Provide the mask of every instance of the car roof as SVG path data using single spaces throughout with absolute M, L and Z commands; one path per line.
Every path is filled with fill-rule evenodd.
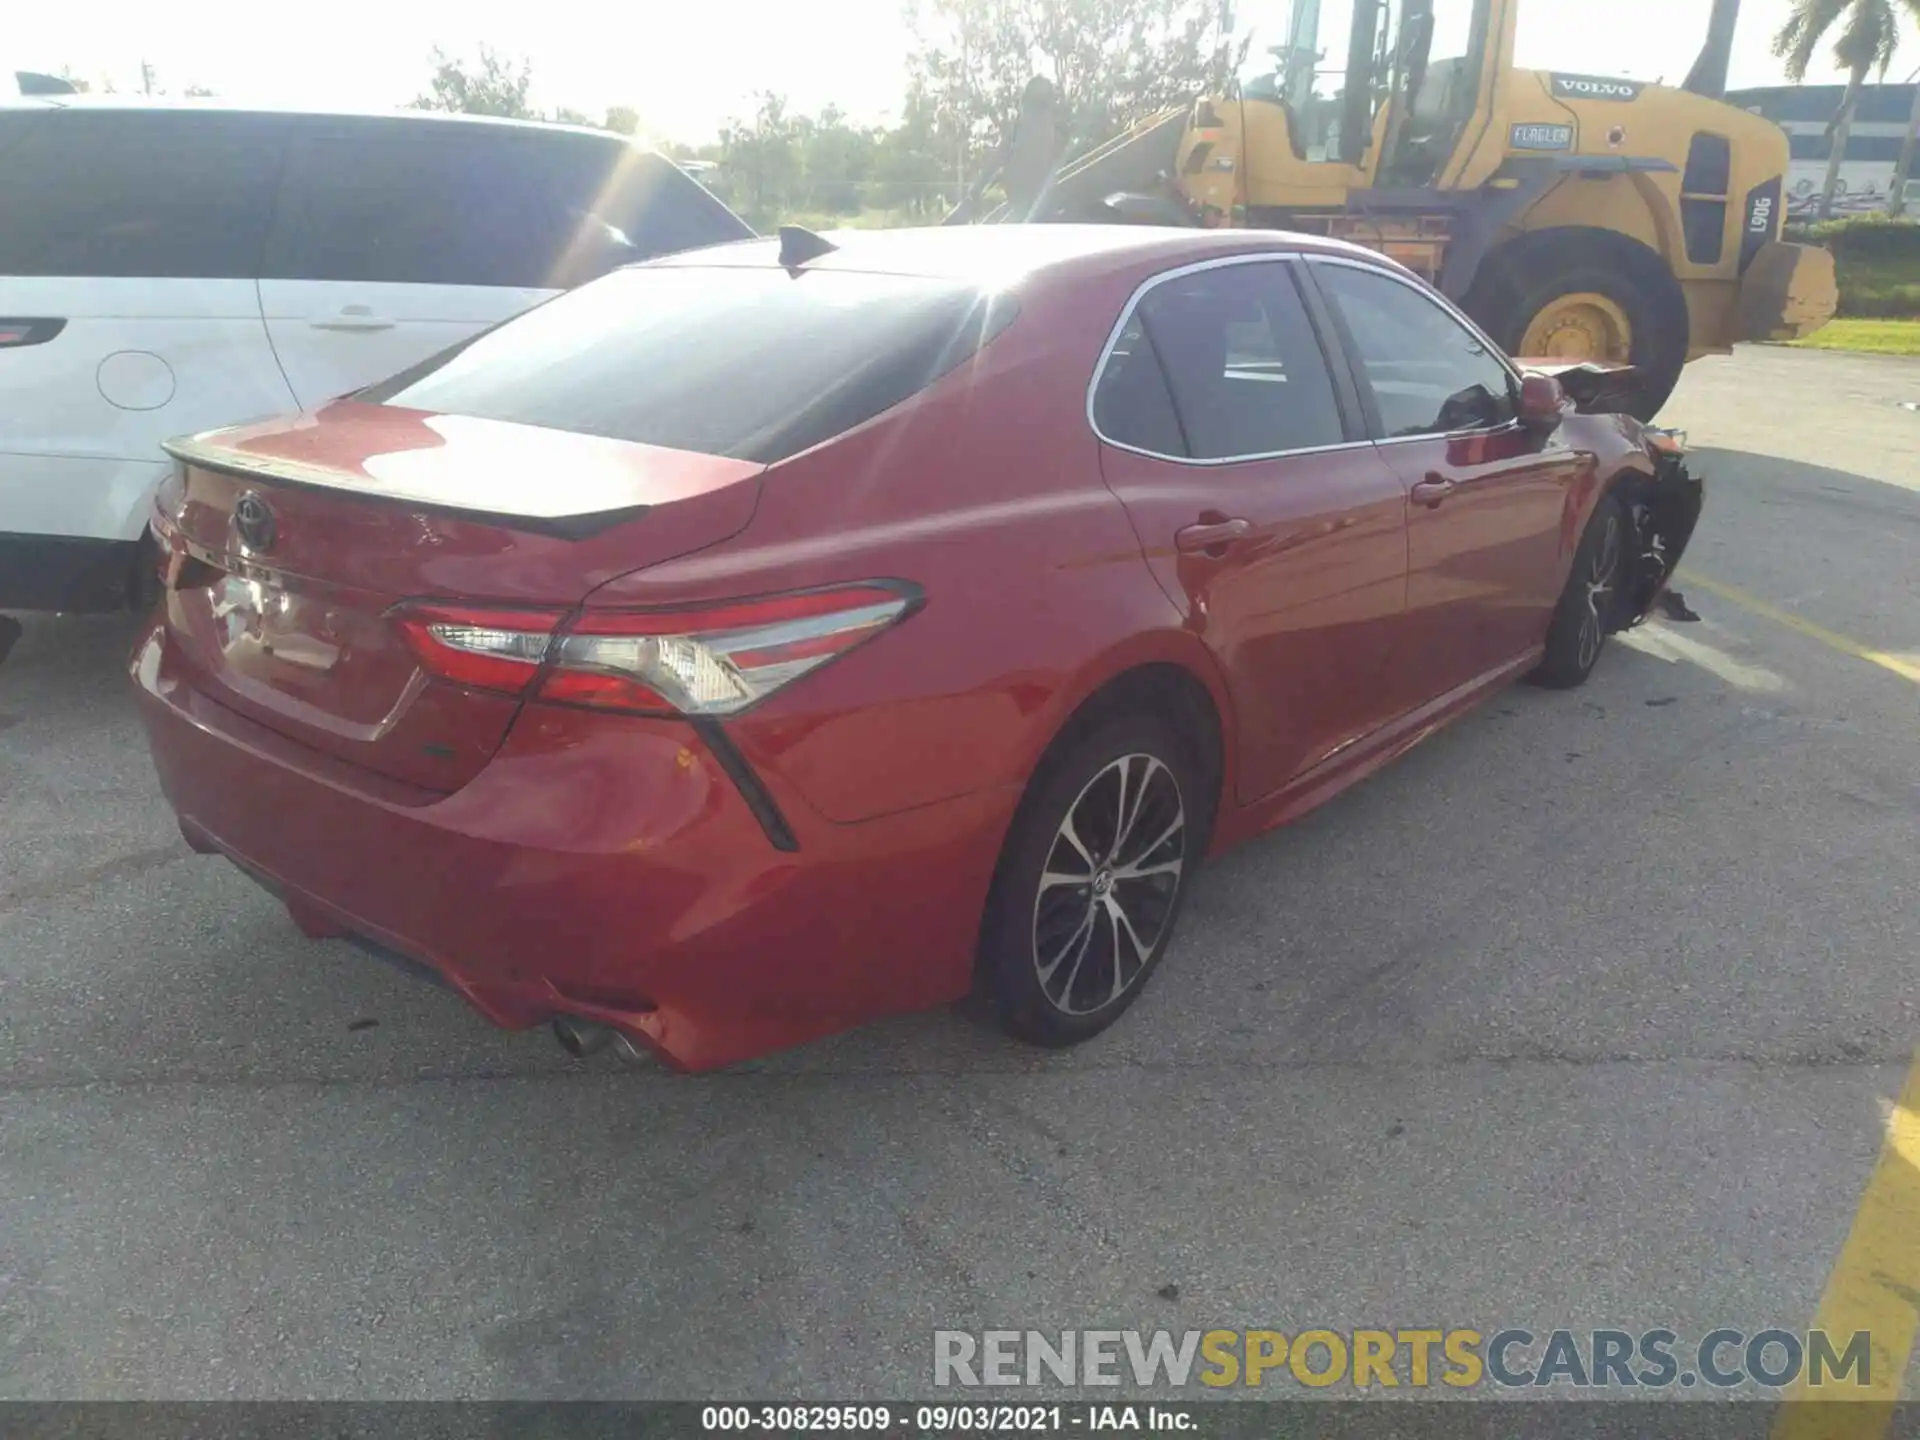
M 0 110 L 126 113 L 204 113 L 354 121 L 479 126 L 544 133 L 570 133 L 638 144 L 627 136 L 598 128 L 542 121 L 403 108 L 388 110 L 355 110 L 231 100 L 221 97 L 152 97 L 143 95 L 89 94 L 0 95 Z
M 830 231 L 823 234 L 836 248 L 804 263 L 804 268 L 949 279 L 985 285 L 1003 285 L 1047 276 L 1061 278 L 1206 260 L 1235 254 L 1309 252 L 1358 257 L 1388 269 L 1404 268 L 1377 252 L 1326 237 L 1276 230 L 1218 230 L 1127 224 L 986 224 Z M 644 262 L 651 266 L 777 266 L 781 243 L 771 238 L 730 243 Z

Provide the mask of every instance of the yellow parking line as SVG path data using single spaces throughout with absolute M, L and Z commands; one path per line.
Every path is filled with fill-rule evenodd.
M 1681 576 L 1690 588 L 1697 587 L 1836 650 L 1878 666 L 1915 683 L 1920 683 L 1920 664 L 1903 656 L 1870 648 L 1774 605 L 1738 587 L 1685 570 Z
M 1920 1323 L 1920 1055 L 1918 1051 L 1890 1117 L 1879 1157 L 1810 1328 L 1825 1332 L 1836 1353 L 1843 1353 L 1851 1336 L 1863 1330 L 1871 1335 L 1868 1385 L 1855 1385 L 1855 1376 L 1815 1391 L 1806 1385 L 1806 1372 L 1789 1391 L 1772 1431 L 1773 1440 L 1879 1440 L 1890 1427 Z
M 1853 1377 L 1818 1390 L 1809 1387 L 1805 1373 L 1788 1393 L 1772 1431 L 1773 1440 L 1880 1440 L 1890 1427 L 1920 1327 L 1920 1052 L 1916 1052 L 1901 1094 L 1888 1118 L 1883 1146 L 1810 1328 L 1824 1333 L 1836 1353 L 1843 1353 L 1852 1335 L 1864 1331 L 1871 1337 L 1868 1384 L 1854 1385 Z M 1920 684 L 1920 663 L 1859 643 L 1727 583 L 1686 570 L 1685 582 L 1831 648 Z

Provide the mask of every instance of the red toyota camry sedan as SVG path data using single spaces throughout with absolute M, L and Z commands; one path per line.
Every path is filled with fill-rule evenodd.
M 1289 820 L 1370 773 L 1512 679 L 1579 684 L 1613 632 L 1647 615 L 1694 528 L 1701 494 L 1671 438 L 1604 409 L 1604 374 L 1523 372 L 1413 274 L 1370 252 L 1289 234 L 1060 225 L 972 227 L 744 242 L 623 269 L 316 413 L 179 440 L 153 522 L 164 551 L 164 599 L 130 662 L 161 783 L 193 848 L 227 857 L 280 897 L 298 927 L 413 962 L 506 1027 L 550 1023 L 576 1052 L 608 1042 L 690 1071 L 720 1066 L 894 1012 L 983 995 L 1016 1037 L 1055 1046 L 1094 1036 L 1128 1008 L 1162 958 L 1201 858 Z

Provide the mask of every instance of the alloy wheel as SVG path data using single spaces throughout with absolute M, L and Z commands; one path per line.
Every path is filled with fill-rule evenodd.
M 1062 1013 L 1090 1015 L 1115 1003 L 1140 979 L 1165 933 L 1183 877 L 1187 845 L 1186 815 L 1178 781 L 1169 767 L 1150 754 L 1132 752 L 1107 764 L 1082 788 L 1058 828 L 1044 864 L 1034 910 L 1032 955 L 1041 991 Z
M 1620 522 L 1618 514 L 1610 508 L 1603 520 L 1603 527 L 1584 578 L 1585 609 L 1581 616 L 1578 640 L 1578 661 L 1582 671 L 1594 665 L 1603 642 L 1617 582 L 1620 553 Z

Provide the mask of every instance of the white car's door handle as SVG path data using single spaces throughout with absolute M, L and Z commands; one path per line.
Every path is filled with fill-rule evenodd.
M 350 305 L 333 314 L 316 317 L 310 321 L 312 328 L 341 331 L 373 331 L 394 328 L 394 321 L 375 314 L 369 306 L 359 305 Z

